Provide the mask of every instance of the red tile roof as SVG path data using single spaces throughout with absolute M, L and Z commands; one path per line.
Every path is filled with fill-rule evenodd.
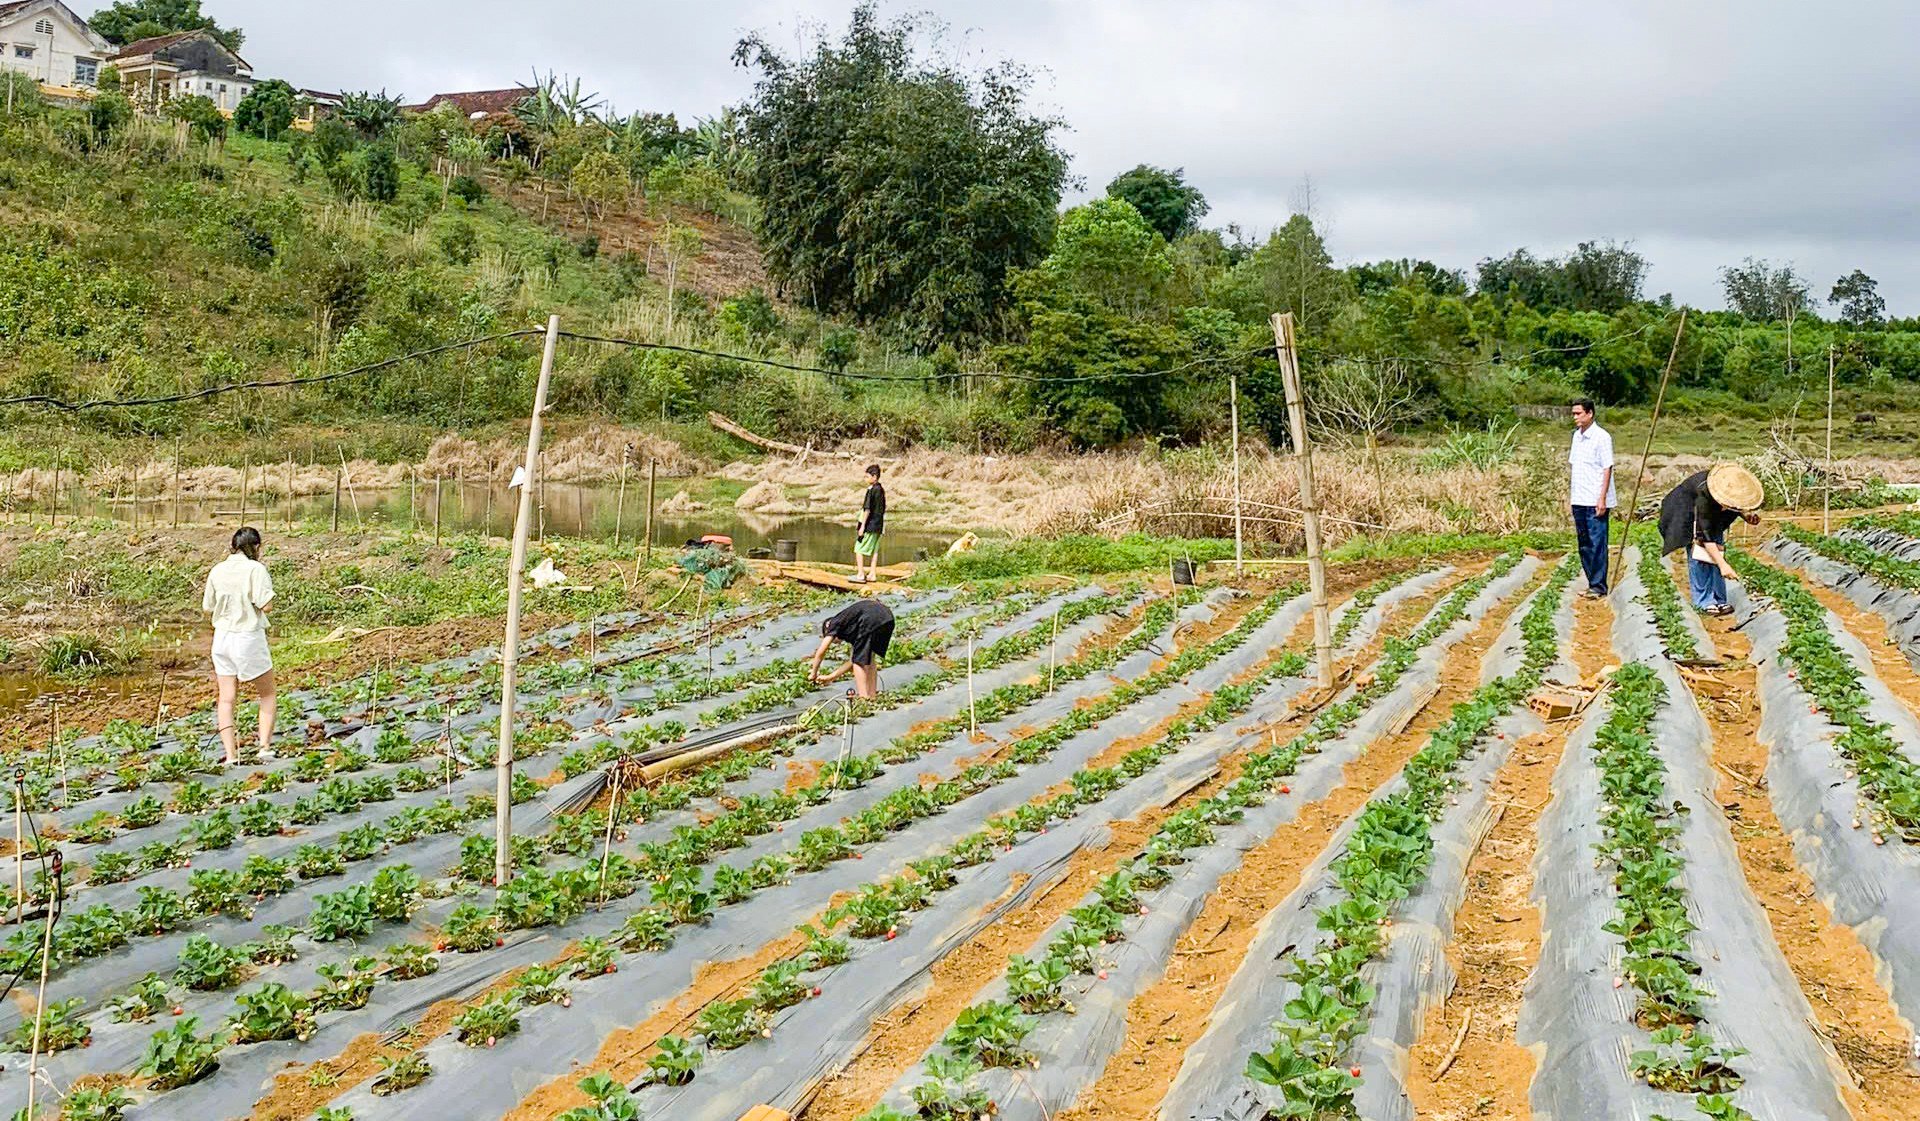
M 120 58 L 147 55 L 204 32 L 196 30 L 171 33 L 167 35 L 152 37 L 132 42 L 121 48 L 115 57 Z
M 445 93 L 434 95 L 421 104 L 407 107 L 416 111 L 428 112 L 445 103 L 452 103 L 465 115 L 470 117 L 476 114 L 495 115 L 509 112 L 521 102 L 531 91 L 524 86 L 507 89 Z
M 0 18 L 4 18 L 36 1 L 34 0 L 10 0 L 10 2 L 0 2 Z

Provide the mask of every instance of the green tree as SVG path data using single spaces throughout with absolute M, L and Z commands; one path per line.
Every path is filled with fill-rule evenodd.
M 1523 248 L 1501 258 L 1488 258 L 1479 263 L 1477 288 L 1501 301 L 1516 299 L 1534 308 L 1563 308 L 1582 311 L 1616 312 L 1640 300 L 1647 264 L 1645 257 L 1628 246 L 1611 242 L 1583 241 L 1565 258 L 1539 259 Z
M 1142 164 L 1114 178 L 1108 185 L 1106 192 L 1109 197 L 1128 201 L 1166 241 L 1171 242 L 1194 230 L 1210 208 L 1202 192 L 1184 181 L 1184 168 L 1169 170 Z
M 1107 197 L 1070 209 L 1061 219 L 1052 250 L 1039 266 L 1053 280 L 1117 313 L 1133 318 L 1165 314 L 1168 288 L 1175 270 L 1168 244 L 1132 204 L 1122 199 Z
M 361 139 L 370 141 L 379 139 L 400 122 L 400 98 L 389 96 L 383 88 L 378 94 L 362 91 L 343 94 L 335 116 L 353 128 Z
M 278 79 L 269 79 L 258 84 L 240 102 L 234 111 L 233 124 L 241 133 L 271 140 L 280 139 L 290 127 L 295 115 L 295 102 L 299 94 L 289 83 Z
M 625 199 L 629 183 L 625 166 L 613 155 L 603 150 L 588 153 L 574 166 L 570 174 L 570 186 L 580 200 L 584 219 L 589 230 L 595 217 L 608 206 L 615 205 Z
M 390 144 L 379 143 L 366 146 L 360 151 L 356 179 L 356 185 L 361 196 L 374 202 L 389 202 L 398 196 L 400 183 L 399 164 L 394 148 Z
M 1791 264 L 1775 267 L 1765 260 L 1749 257 L 1739 266 L 1724 267 L 1721 271 L 1722 286 L 1729 306 L 1747 318 L 1761 322 L 1790 321 L 1809 306 L 1810 296 L 1806 282 L 1796 274 Z
M 238 54 L 245 34 L 240 28 L 222 28 L 210 17 L 201 13 L 201 0 L 119 0 L 110 7 L 96 11 L 88 21 L 93 30 L 112 43 L 123 45 L 141 39 L 182 31 L 207 30 L 229 50 Z
M 1829 302 L 1840 306 L 1843 321 L 1857 328 L 1877 325 L 1883 320 L 1886 307 L 1885 301 L 1877 292 L 1877 282 L 1861 270 L 1857 269 L 1836 281 L 1828 298 Z
M 1224 277 L 1215 297 L 1236 311 L 1244 321 L 1263 324 L 1273 311 L 1291 311 L 1302 335 L 1329 327 L 1335 310 L 1349 297 L 1345 274 L 1333 268 L 1326 245 L 1307 214 L 1295 214 L 1262 245 Z
M 1355 265 L 1347 269 L 1355 294 L 1364 297 L 1380 295 L 1397 288 L 1407 288 L 1437 296 L 1464 296 L 1467 292 L 1467 285 L 1463 274 L 1458 270 L 1446 269 L 1430 261 L 1403 258 Z
M 165 106 L 165 114 L 174 119 L 187 122 L 191 127 L 192 136 L 197 140 L 211 141 L 224 139 L 229 122 L 209 98 L 201 95 L 188 95 L 171 99 Z
M 99 92 L 88 105 L 89 122 L 97 142 L 105 142 L 132 120 L 134 113 L 131 102 L 124 94 L 117 92 Z
M 919 26 L 909 19 L 882 26 L 871 4 L 861 4 L 839 42 L 819 39 L 807 57 L 788 58 L 761 34 L 747 37 L 736 46 L 735 61 L 759 73 L 753 97 L 742 111 L 742 127 L 752 159 L 741 180 L 760 205 L 760 239 L 769 269 L 787 291 L 821 310 L 849 311 L 862 320 L 893 322 L 913 343 L 928 350 L 944 339 L 978 337 L 995 330 L 1010 270 L 1034 264 L 1048 248 L 1067 161 L 1053 137 L 1060 123 L 1025 110 L 1025 75 L 1006 65 L 976 75 L 918 61 L 910 43 Z

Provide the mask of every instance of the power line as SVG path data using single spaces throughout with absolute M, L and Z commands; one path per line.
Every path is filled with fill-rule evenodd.
M 900 384 L 930 384 L 972 378 L 1029 384 L 1070 384 L 1140 380 L 1171 377 L 1191 370 L 1276 353 L 1271 343 L 1224 354 L 1204 355 L 1171 367 L 1135 371 L 1115 370 L 1095 374 L 1051 375 L 992 370 L 958 371 L 952 374 L 895 374 L 831 368 L 679 344 L 561 331 L 560 338 L 642 350 L 662 351 L 856 382 Z M 445 344 L 330 373 L 227 383 L 179 393 L 135 398 L 70 401 L 47 394 L 29 394 L 0 399 L 0 407 L 38 405 L 75 413 L 98 409 L 139 407 L 185 403 L 245 390 L 288 388 L 328 383 L 378 372 L 407 362 L 488 343 L 543 335 L 542 329 L 526 328 Z M 1300 353 L 1330 360 L 1390 361 L 1461 368 L 1493 365 L 1492 358 L 1454 359 L 1429 356 L 1347 352 L 1301 346 Z M 1616 336 L 1573 345 L 1537 347 L 1514 356 L 1501 355 L 1502 364 L 1521 363 L 1542 354 L 1584 351 L 1644 334 L 1660 324 L 1656 322 Z
M 409 361 L 491 342 L 543 334 L 539 329 L 524 329 L 470 339 L 417 351 L 346 370 L 323 374 L 222 384 L 188 392 L 141 398 L 100 399 L 72 402 L 45 394 L 30 394 L 0 399 L 0 407 L 19 405 L 42 405 L 69 412 L 78 412 L 101 408 L 133 407 L 172 404 L 208 398 L 240 390 L 282 388 L 325 383 L 375 372 Z

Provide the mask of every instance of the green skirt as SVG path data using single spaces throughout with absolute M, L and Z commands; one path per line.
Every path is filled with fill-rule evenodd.
M 855 545 L 855 551 L 858 556 L 871 557 L 877 555 L 881 535 L 873 533 L 858 534 Z

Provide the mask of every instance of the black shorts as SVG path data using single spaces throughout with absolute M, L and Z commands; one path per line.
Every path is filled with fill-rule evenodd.
M 857 665 L 869 666 L 888 651 L 894 630 L 894 621 L 890 618 L 882 623 L 867 630 L 851 642 L 850 662 Z

